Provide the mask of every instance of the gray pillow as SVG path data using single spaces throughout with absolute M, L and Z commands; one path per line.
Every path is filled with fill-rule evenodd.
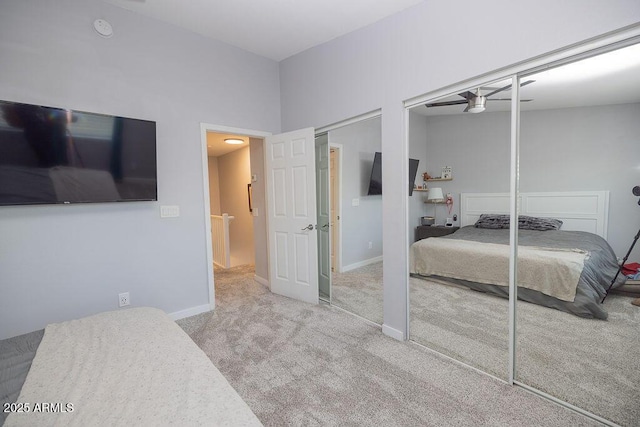
M 521 215 L 518 218 L 518 228 L 525 230 L 535 230 L 539 231 L 554 230 L 559 230 L 563 223 L 562 221 L 552 218 L 546 218 Z M 475 228 L 498 229 L 508 229 L 510 217 L 509 215 L 492 214 L 482 214 L 475 224 Z

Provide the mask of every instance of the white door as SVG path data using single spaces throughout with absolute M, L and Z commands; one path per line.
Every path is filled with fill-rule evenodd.
M 339 271 L 339 266 L 338 262 L 339 260 L 338 253 L 340 244 L 339 237 L 339 229 L 340 225 L 339 221 L 340 217 L 339 206 L 339 179 L 338 175 L 340 168 L 338 164 L 339 159 L 338 152 L 339 148 L 332 147 L 330 151 L 330 218 L 331 240 L 331 271 Z
M 277 294 L 312 303 L 318 303 L 318 280 L 315 164 L 314 141 L 314 128 L 308 128 L 265 138 L 265 171 L 267 191 L 267 209 L 269 252 L 269 276 L 271 291 Z
M 330 292 L 331 272 L 330 255 L 331 251 L 330 246 L 330 222 L 329 155 L 328 134 L 324 134 L 317 137 L 315 142 L 316 146 L 316 174 L 317 196 L 318 241 L 319 294 L 320 298 L 328 302 L 331 302 Z

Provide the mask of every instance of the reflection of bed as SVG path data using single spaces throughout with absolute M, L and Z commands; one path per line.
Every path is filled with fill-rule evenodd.
M 82 319 L 47 326 L 43 335 L 37 333 L 0 342 L 2 352 L 0 377 L 3 381 L 0 388 L 2 395 L 15 400 L 14 410 L 6 420 L 5 426 L 25 425 L 262 425 L 249 408 L 207 357 L 183 331 L 165 313 L 147 307 L 103 313 Z M 25 366 L 29 369 L 22 390 L 19 378 Z M 30 359 L 35 351 L 35 356 L 29 370 Z M 10 387 L 19 389 L 11 392 Z
M 617 270 L 617 260 L 611 248 L 601 235 L 606 235 L 607 192 L 582 192 L 578 193 L 531 193 L 522 195 L 520 214 L 559 218 L 564 222 L 563 231 L 553 230 L 545 231 L 519 230 L 518 297 L 526 301 L 558 309 L 584 317 L 606 319 L 607 315 L 600 302 L 607 287 Z M 426 239 L 412 244 L 410 270 L 412 274 L 432 277 L 508 298 L 509 229 L 482 229 L 471 226 L 482 213 L 495 212 L 506 213 L 508 198 L 501 194 L 462 194 L 462 229 L 446 237 Z M 624 278 L 620 278 L 618 285 L 623 283 Z
M 106 171 L 60 166 L 45 168 L 25 167 L 0 165 L 0 203 L 5 204 L 80 202 L 84 202 L 93 200 L 114 201 L 120 200 L 120 195 L 110 172 Z

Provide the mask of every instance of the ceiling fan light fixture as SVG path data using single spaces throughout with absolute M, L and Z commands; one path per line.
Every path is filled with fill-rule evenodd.
M 243 144 L 244 142 L 244 140 L 237 138 L 227 138 L 223 140 L 226 144 L 237 145 Z
M 469 99 L 468 106 L 468 112 L 473 113 L 479 113 L 485 111 L 486 107 L 486 97 L 484 96 L 479 96 Z

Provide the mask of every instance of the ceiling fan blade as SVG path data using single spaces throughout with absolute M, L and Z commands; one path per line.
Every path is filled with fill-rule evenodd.
M 508 90 L 513 86 L 510 84 L 508 85 L 503 87 L 495 90 L 485 95 L 485 97 L 489 97 L 497 93 L 503 91 Z
M 513 99 L 509 98 L 492 98 L 491 101 L 510 101 Z M 521 99 L 520 102 L 527 102 L 532 101 L 532 99 Z
M 427 107 L 438 107 L 442 106 L 459 105 L 465 104 L 469 103 L 465 100 L 461 100 L 457 101 L 453 101 L 439 102 L 427 104 L 424 105 Z
M 510 84 L 508 85 L 493 91 L 488 94 L 485 95 L 485 97 L 489 97 L 499 92 L 511 89 L 512 85 Z M 522 87 L 535 82 L 535 80 L 527 80 L 529 81 L 522 82 L 520 85 L 520 87 Z

